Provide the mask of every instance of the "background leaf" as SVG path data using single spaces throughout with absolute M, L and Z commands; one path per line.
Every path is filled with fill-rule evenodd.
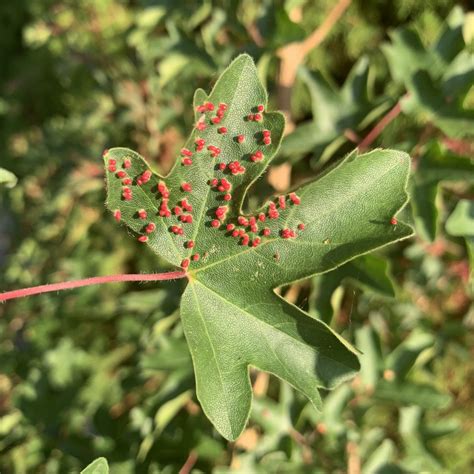
M 109 469 L 107 461 L 105 458 L 99 458 L 95 460 L 84 469 L 81 472 L 81 474 L 107 474 L 109 473 Z

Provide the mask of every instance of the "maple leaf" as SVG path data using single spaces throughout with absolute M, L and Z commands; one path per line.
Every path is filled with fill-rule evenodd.
M 236 58 L 218 80 L 208 97 L 202 89 L 196 92 L 194 102 L 196 124 L 175 166 L 166 178 L 154 173 L 142 157 L 129 149 L 114 148 L 104 153 L 108 191 L 107 205 L 117 219 L 138 234 L 138 239 L 171 264 L 187 270 L 188 284 L 182 297 L 181 316 L 195 371 L 197 396 L 205 413 L 222 435 L 232 441 L 239 436 L 248 420 L 252 395 L 249 373 L 249 365 L 276 375 L 305 394 L 317 408 L 321 406 L 319 387 L 330 389 L 353 376 L 359 368 L 356 350 L 327 326 L 277 295 L 274 289 L 284 284 L 332 269 L 357 256 L 411 235 L 411 227 L 395 222 L 393 216 L 405 205 L 409 158 L 405 153 L 380 149 L 358 157 L 354 152 L 317 180 L 304 185 L 295 192 L 271 199 L 253 214 L 243 214 L 242 205 L 247 189 L 263 172 L 279 148 L 284 128 L 283 114 L 267 111 L 267 95 L 257 76 L 255 65 L 247 54 Z
M 389 104 L 385 97 L 372 98 L 372 92 L 369 86 L 369 62 L 367 57 L 361 57 L 351 70 L 343 86 L 338 90 L 319 73 L 313 73 L 304 67 L 300 67 L 298 75 L 308 89 L 311 97 L 312 113 L 312 120 L 299 124 L 293 132 L 287 136 L 283 142 L 280 155 L 291 162 L 296 162 L 308 153 L 312 153 L 314 157 L 311 162 L 325 162 L 348 140 L 344 133 L 349 130 L 353 132 L 362 130 L 370 123 L 387 110 Z M 277 161 L 282 161 L 279 157 Z
M 469 49 L 463 36 L 463 31 L 468 23 L 468 17 L 458 5 L 450 13 L 444 22 L 443 29 L 434 43 L 425 47 L 418 33 L 407 28 L 399 28 L 391 33 L 391 43 L 383 44 L 382 49 L 388 62 L 393 79 L 397 82 L 404 84 L 409 94 L 400 101 L 404 112 L 417 114 L 431 121 L 446 134 L 453 137 L 473 136 L 474 111 L 465 107 L 465 99 L 471 88 L 474 77 L 474 55 Z

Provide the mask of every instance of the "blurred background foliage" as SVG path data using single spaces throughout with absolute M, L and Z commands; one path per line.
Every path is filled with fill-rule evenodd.
M 362 350 L 360 376 L 326 395 L 323 413 L 317 413 L 299 393 L 269 375 L 252 371 L 255 399 L 249 426 L 237 443 L 227 443 L 214 431 L 196 402 L 191 362 L 178 317 L 182 281 L 146 285 L 114 284 L 12 301 L 0 306 L 0 472 L 5 473 L 76 473 L 99 455 L 108 458 L 112 473 L 240 472 L 245 473 L 333 473 L 474 472 L 474 415 L 474 311 L 470 262 L 474 257 L 474 89 L 474 18 L 467 1 L 365 0 L 214 0 L 20 0 L 0 3 L 0 148 L 0 288 L 4 290 L 101 274 L 165 271 L 162 262 L 116 227 L 102 205 L 105 197 L 100 155 L 106 146 L 128 146 L 140 152 L 161 172 L 169 170 L 192 123 L 191 97 L 197 87 L 207 88 L 237 53 L 250 52 L 269 91 L 271 109 L 283 109 L 288 115 L 288 131 L 279 162 L 255 187 L 254 196 L 260 197 L 312 177 L 352 149 L 390 109 L 398 108 L 398 115 L 370 145 L 403 149 L 413 156 L 412 201 L 402 217 L 415 225 L 417 237 L 354 261 L 334 271 L 281 290 L 288 299 L 329 323 Z M 322 25 L 329 26 L 303 55 L 305 41 Z M 338 18 L 330 17 L 334 7 L 340 9 Z

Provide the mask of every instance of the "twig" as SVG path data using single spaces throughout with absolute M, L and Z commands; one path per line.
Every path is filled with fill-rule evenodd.
M 305 58 L 311 50 L 317 47 L 327 36 L 332 28 L 351 4 L 351 0 L 340 0 L 329 13 L 321 25 L 303 41 L 291 43 L 280 48 L 277 53 L 281 60 L 280 67 L 280 74 L 278 88 L 278 106 L 287 116 L 289 123 L 289 129 L 288 134 L 293 124 L 290 117 L 291 101 L 291 91 L 294 85 L 298 68 L 303 62 Z
M 401 113 L 401 100 L 407 97 L 407 94 L 397 102 L 393 108 L 386 113 L 358 145 L 359 150 L 365 150 L 373 143 L 386 127 L 389 124 Z
M 340 18 L 350 5 L 352 0 L 340 0 L 329 13 L 322 24 L 308 37 L 302 42 L 302 49 L 305 56 L 313 49 L 319 45 L 326 37 L 335 24 Z
M 352 0 L 339 0 L 332 10 L 328 14 L 322 24 L 316 29 L 303 41 L 290 43 L 278 49 L 277 54 L 280 59 L 280 65 L 277 89 L 278 105 L 278 109 L 284 113 L 286 118 L 286 126 L 283 134 L 287 135 L 293 131 L 295 127 L 291 114 L 291 100 L 292 92 L 296 79 L 298 69 L 303 62 L 308 53 L 319 45 L 325 39 L 332 28 L 350 5 Z M 291 164 L 285 163 L 281 165 L 273 167 L 269 170 L 267 181 L 278 191 L 284 191 L 289 187 L 291 180 Z
M 144 281 L 159 281 L 183 278 L 188 275 L 182 271 L 173 271 L 173 272 L 150 274 L 122 274 L 88 278 L 84 279 L 43 285 L 11 291 L 0 294 L 0 302 L 23 297 L 50 292 L 59 291 L 87 286 L 115 282 Z
M 360 457 L 358 451 L 358 447 L 355 442 L 349 441 L 346 446 L 347 458 L 348 458 L 347 463 L 347 474 L 360 474 L 361 470 L 361 466 Z
M 460 139 L 456 139 L 447 137 L 442 140 L 443 145 L 449 150 L 457 154 L 465 156 L 469 156 L 474 154 L 474 143 L 470 141 L 464 141 Z
M 185 463 L 182 467 L 179 472 L 179 474 L 189 474 L 189 473 L 198 459 L 196 452 L 192 451 L 191 451 Z

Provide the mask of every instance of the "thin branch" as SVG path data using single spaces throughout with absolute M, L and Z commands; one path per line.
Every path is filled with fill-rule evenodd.
M 302 46 L 303 54 L 306 55 L 313 49 L 317 47 L 325 38 L 350 5 L 352 0 L 340 0 L 329 13 L 322 24 L 309 36 L 302 42 Z
M 0 294 L 0 302 L 23 297 L 50 292 L 59 291 L 87 286 L 115 282 L 144 281 L 158 281 L 184 278 L 188 275 L 182 271 L 173 271 L 173 272 L 150 274 L 123 274 L 94 277 L 78 280 L 43 285 L 11 291 Z
M 291 100 L 292 92 L 296 79 L 298 69 L 310 52 L 325 40 L 330 31 L 350 5 L 352 0 L 339 0 L 326 17 L 322 24 L 317 28 L 304 40 L 300 42 L 292 42 L 278 49 L 277 55 L 280 59 L 279 75 L 278 79 L 277 90 L 278 109 L 284 113 L 286 118 L 286 123 L 284 134 L 287 135 L 293 131 L 295 127 L 291 113 Z M 281 165 L 273 167 L 269 170 L 267 181 L 278 191 L 284 191 L 289 187 L 291 180 L 291 171 L 292 167 L 288 162 Z M 300 7 L 296 7 L 295 11 L 299 11 Z
M 373 128 L 359 144 L 357 148 L 362 151 L 368 148 L 377 138 L 383 131 L 401 112 L 401 102 L 406 96 L 406 95 L 396 103 L 394 107 L 385 114 Z
M 290 111 L 291 91 L 294 85 L 298 68 L 302 64 L 309 52 L 321 44 L 327 36 L 332 28 L 341 17 L 351 3 L 351 0 L 340 0 L 328 14 L 322 24 L 315 30 L 304 41 L 290 43 L 280 48 L 277 53 L 281 60 L 278 88 L 278 106 L 287 116 L 288 121 L 287 128 L 289 129 L 286 133 L 291 131 L 293 124 L 291 120 Z
M 185 463 L 182 467 L 179 472 L 179 474 L 189 474 L 189 473 L 197 461 L 198 457 L 195 451 L 191 451 Z

